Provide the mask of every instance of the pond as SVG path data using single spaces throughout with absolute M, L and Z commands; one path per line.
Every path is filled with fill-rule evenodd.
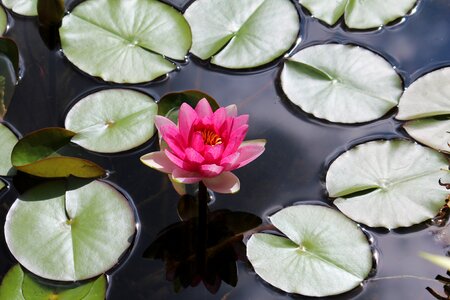
M 325 175 L 329 165 L 339 155 L 356 144 L 382 138 L 409 137 L 395 118 L 396 108 L 377 121 L 355 125 L 340 125 L 317 119 L 291 104 L 281 89 L 279 77 L 284 58 L 255 69 L 240 71 L 230 71 L 214 66 L 191 55 L 179 69 L 149 83 L 132 85 L 108 83 L 87 75 L 72 65 L 60 50 L 49 50 L 41 39 L 36 19 L 9 12 L 10 26 L 6 35 L 16 41 L 20 52 L 22 77 L 17 85 L 5 120 L 22 135 L 46 127 L 64 127 L 64 119 L 71 106 L 90 92 L 113 87 L 124 87 L 142 91 L 157 100 L 169 92 L 196 89 L 211 95 L 223 106 L 235 103 L 240 114 L 250 114 L 248 139 L 264 138 L 268 141 L 263 155 L 247 167 L 235 171 L 241 182 L 241 189 L 236 195 L 215 194 L 215 201 L 208 207 L 212 211 L 225 209 L 235 212 L 246 212 L 262 218 L 263 222 L 268 223 L 268 217 L 282 208 L 301 203 L 324 203 L 332 207 L 325 188 Z M 203 284 L 175 291 L 173 282 L 167 279 L 165 262 L 142 257 L 144 253 L 162 230 L 180 221 L 177 211 L 179 196 L 172 187 L 168 177 L 147 167 L 140 162 L 139 157 L 158 148 L 158 140 L 154 136 L 149 142 L 132 150 L 115 154 L 100 154 L 75 147 L 77 154 L 95 162 L 109 171 L 108 181 L 117 186 L 133 202 L 136 209 L 138 229 L 132 248 L 115 268 L 107 273 L 109 281 L 107 299 L 311 299 L 300 295 L 290 295 L 272 287 L 255 274 L 251 264 L 242 259 L 237 262 L 238 277 L 235 288 L 223 282 L 215 293 L 208 291 Z M 301 32 L 299 41 L 291 53 L 310 46 L 332 42 L 359 45 L 378 53 L 392 64 L 407 86 L 426 73 L 450 65 L 450 3 L 446 0 L 421 0 L 414 12 L 400 21 L 375 31 L 349 31 L 340 23 L 332 28 L 311 17 L 304 8 L 295 2 L 301 21 Z M 364 227 L 372 242 L 377 262 L 369 280 L 350 292 L 328 299 L 433 299 L 426 287 L 430 286 L 443 295 L 443 285 L 431 279 L 445 271 L 418 256 L 423 251 L 445 255 L 450 239 L 446 243 L 440 228 L 428 221 L 411 227 L 391 230 Z M 18 195 L 10 177 L 6 177 L 10 189 L 0 191 L 0 223 L 4 224 L 7 212 Z M 16 263 L 7 246 L 2 229 L 0 236 L 0 279 Z M 166 2 L 182 12 L 189 6 L 190 1 L 174 0 Z

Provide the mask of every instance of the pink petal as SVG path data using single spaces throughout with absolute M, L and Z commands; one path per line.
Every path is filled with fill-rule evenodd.
M 225 108 L 222 107 L 218 109 L 213 113 L 213 117 L 214 127 L 218 132 L 220 128 L 221 128 L 225 121 L 227 117 L 226 113 Z
M 225 172 L 213 178 L 206 178 L 202 180 L 206 187 L 216 192 L 221 193 L 234 193 L 238 192 L 240 188 L 240 184 L 239 180 L 233 173 L 229 172 Z
M 189 105 L 187 103 L 183 103 L 180 108 L 179 112 L 178 123 L 179 131 L 183 139 L 186 144 L 188 143 L 190 133 L 194 122 L 197 118 L 197 114 L 195 110 Z
M 186 156 L 185 159 L 194 164 L 202 164 L 205 160 L 205 158 L 198 152 L 192 148 L 186 148 L 185 152 Z
M 246 134 L 248 130 L 248 125 L 243 125 L 233 132 L 232 133 L 224 151 L 222 155 L 225 157 L 237 151 L 238 148 L 241 144 L 244 139 Z
M 248 124 L 249 116 L 249 115 L 245 114 L 247 115 L 241 115 L 233 119 L 233 123 L 231 131 L 232 132 L 236 130 L 242 126 Z
M 205 164 L 200 167 L 200 173 L 202 176 L 203 177 L 215 177 L 219 175 L 223 170 L 224 168 L 221 166 L 214 164 Z
M 237 161 L 240 155 L 239 151 L 234 153 L 229 155 L 229 156 L 222 158 L 220 165 L 223 166 L 225 171 L 230 171 L 236 168 L 237 164 Z
M 171 130 L 167 131 L 163 139 L 166 143 L 169 148 L 171 149 L 174 154 L 181 158 L 184 157 L 184 150 L 185 148 L 182 142 L 180 134 L 177 131 L 176 133 Z
M 216 162 L 222 155 L 224 147 L 223 144 L 219 144 L 214 146 L 206 145 L 205 147 L 203 155 L 204 155 L 206 161 L 211 162 Z
M 204 98 L 197 103 L 195 110 L 197 113 L 199 118 L 203 118 L 209 116 L 213 114 L 213 112 L 210 105 L 206 99 Z
M 172 173 L 172 179 L 176 182 L 180 183 L 189 184 L 196 183 L 202 180 L 198 173 L 192 172 L 187 171 L 179 168 L 176 168 Z
M 202 135 L 198 132 L 194 132 L 192 135 L 191 141 L 190 142 L 190 146 L 198 152 L 203 152 L 205 146 L 204 143 Z
M 174 130 L 178 133 L 178 129 L 176 125 L 169 119 L 162 116 L 156 115 L 154 121 L 156 126 L 159 132 L 162 137 L 164 136 L 166 131 L 169 130 Z
M 230 105 L 226 107 L 225 106 L 226 113 L 227 111 L 227 116 L 232 117 L 236 117 L 237 115 L 237 106 L 235 104 L 231 104 L 233 105 Z
M 144 155 L 140 158 L 141 162 L 148 166 L 161 172 L 168 173 L 172 173 L 176 166 L 166 155 L 163 151 L 159 151 L 155 152 L 152 152 Z
M 242 144 L 239 148 L 238 151 L 240 155 L 236 162 L 237 166 L 235 167 L 238 168 L 242 167 L 251 162 L 261 155 L 264 151 L 265 149 L 265 145 L 266 141 L 264 140 L 254 140 L 252 141 L 247 141 L 243 143 Z
M 184 160 L 172 153 L 169 149 L 165 149 L 164 152 L 169 159 L 171 161 L 177 166 L 181 168 L 183 168 L 185 165 Z

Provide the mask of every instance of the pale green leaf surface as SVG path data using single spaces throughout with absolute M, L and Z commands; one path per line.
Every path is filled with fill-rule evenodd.
M 347 27 L 355 29 L 366 29 L 379 27 L 397 19 L 407 14 L 413 8 L 417 1 L 413 0 L 337 0 L 331 1 L 309 0 L 299 0 L 300 3 L 310 11 L 312 15 L 330 25 L 334 25 L 343 14 Z
M 300 24 L 298 15 L 294 6 L 290 1 L 284 0 L 231 0 L 227 1 L 215 0 L 200 0 L 194 2 L 186 11 L 184 15 L 191 26 L 193 41 L 191 52 L 202 59 L 207 59 L 212 57 L 211 62 L 222 67 L 236 69 L 256 67 L 272 61 L 283 54 L 295 43 L 298 33 Z
M 3 35 L 5 32 L 7 28 L 7 26 L 8 20 L 7 15 L 3 7 L 0 7 L 0 35 Z
M 431 262 L 435 264 L 448 270 L 450 270 L 450 257 L 446 256 L 436 255 L 429 253 L 423 252 L 419 255 Z
M 287 292 L 300 294 L 308 296 L 323 297 L 342 293 L 357 287 L 368 275 L 372 266 L 372 256 L 369 244 L 365 236 L 355 223 L 336 211 L 326 207 L 309 205 L 300 205 L 284 209 L 272 216 L 270 221 L 288 238 L 262 233 L 254 234 L 247 243 L 247 255 L 257 274 L 274 286 Z
M 191 45 L 191 35 L 189 26 L 181 14 L 173 8 L 161 2 L 153 0 L 131 0 L 125 1 L 89 0 L 78 5 L 70 14 L 63 18 L 63 23 L 60 29 L 61 42 L 64 53 L 72 63 L 85 72 L 93 76 L 97 76 L 107 81 L 112 81 L 120 83 L 138 83 L 152 80 L 177 68 L 173 63 L 165 59 L 165 57 L 179 60 L 183 60 Z
M 74 105 L 66 117 L 65 124 L 66 128 L 77 133 L 72 139 L 72 141 L 89 150 L 105 153 L 113 153 L 128 150 L 138 146 L 149 140 L 155 134 L 154 123 L 154 117 L 157 113 L 157 104 L 149 97 L 142 93 L 123 89 L 111 89 L 94 93 L 84 98 Z
M 450 154 L 450 119 L 444 120 L 433 118 L 428 118 L 407 122 L 403 127 L 408 133 L 411 137 L 418 141 L 442 152 Z
M 37 1 L 39 0 L 2 0 L 4 6 L 10 9 L 16 13 L 21 15 L 30 16 L 36 16 L 37 14 Z
M 408 87 L 401 98 L 398 106 L 399 110 L 396 118 L 400 120 L 414 120 L 411 122 L 407 122 L 404 126 L 405 130 L 415 139 L 431 147 L 444 152 L 449 153 L 450 149 L 448 145 L 450 141 L 450 78 L 450 68 L 443 68 L 427 74 L 419 78 Z
M 11 160 L 11 154 L 14 147 L 18 140 L 14 133 L 4 125 L 0 123 L 0 146 L 1 144 L 0 151 L 0 175 L 3 176 L 10 175 L 14 175 L 15 172 L 12 165 Z
M 435 216 L 443 205 L 448 195 L 448 191 L 438 183 L 440 179 L 444 182 L 450 181 L 450 175 L 448 169 L 448 163 L 445 156 L 433 150 L 405 140 L 392 140 L 390 141 L 374 141 L 359 145 L 339 156 L 331 165 L 326 176 L 326 186 L 330 197 L 338 197 L 334 202 L 338 209 L 355 221 L 374 227 L 383 227 L 390 228 L 405 227 L 417 224 Z M 358 192 L 363 192 L 358 195 L 351 195 Z
M 134 215 L 130 206 L 125 198 L 121 194 L 108 184 L 98 181 L 94 181 L 86 185 L 65 192 L 65 186 L 61 183 L 48 183 L 33 189 L 26 193 L 14 203 L 7 215 L 4 229 L 6 242 L 12 254 L 23 266 L 35 274 L 48 279 L 66 281 L 82 280 L 96 276 L 110 269 L 117 263 L 119 258 L 130 245 L 130 241 L 135 231 Z
M 390 64 L 384 59 L 368 50 L 356 46 L 333 44 L 314 46 L 304 49 L 287 60 L 281 74 L 281 81 L 283 90 L 289 99 L 305 111 L 312 114 L 316 117 L 339 123 L 355 123 L 371 121 L 381 117 L 398 104 L 399 97 L 402 93 L 402 81 Z

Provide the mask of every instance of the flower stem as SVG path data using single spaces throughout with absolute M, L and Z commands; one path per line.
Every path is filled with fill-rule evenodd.
M 197 248 L 198 254 L 198 261 L 200 270 L 205 271 L 206 263 L 207 233 L 208 235 L 207 228 L 207 214 L 208 192 L 206 187 L 201 180 L 199 183 L 199 188 L 197 198 L 198 196 L 198 250 Z

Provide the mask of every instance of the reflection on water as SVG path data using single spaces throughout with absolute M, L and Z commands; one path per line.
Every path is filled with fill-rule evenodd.
M 249 72 L 237 72 L 225 71 L 191 57 L 190 61 L 168 76 L 151 83 L 132 86 L 156 99 L 169 92 L 191 89 L 202 90 L 217 99 L 221 105 L 236 103 L 240 114 L 250 113 L 250 128 L 247 139 L 265 137 L 268 141 L 265 153 L 251 165 L 235 172 L 241 181 L 241 191 L 234 195 L 216 195 L 216 200 L 210 207 L 212 213 L 226 209 L 232 214 L 238 211 L 261 217 L 282 207 L 305 201 L 316 200 L 331 204 L 327 197 L 323 182 L 327 166 L 338 155 L 355 144 L 378 138 L 407 137 L 399 123 L 393 119 L 394 111 L 377 121 L 354 126 L 342 126 L 315 119 L 289 103 L 279 87 L 278 75 L 283 61 Z M 301 296 L 287 295 L 270 287 L 255 275 L 250 265 L 243 261 L 232 262 L 237 267 L 238 281 L 234 289 L 230 284 L 235 283 L 231 277 L 217 287 L 218 270 L 211 272 L 216 278 L 207 281 L 216 293 L 212 294 L 201 284 L 175 293 L 172 282 L 167 280 L 167 268 L 161 261 L 142 257 L 148 246 L 159 241 L 159 245 L 171 244 L 171 239 L 161 237 L 172 230 L 174 236 L 184 235 L 195 222 L 189 220 L 180 222 L 177 212 L 178 196 L 172 188 L 167 176 L 152 170 L 140 163 L 139 156 L 157 149 L 156 138 L 142 146 L 128 152 L 111 155 L 96 154 L 72 147 L 82 155 L 111 171 L 108 180 L 124 189 L 135 203 L 140 220 L 141 232 L 127 261 L 111 273 L 108 300 L 134 299 L 309 299 Z M 50 51 L 40 39 L 36 19 L 10 15 L 14 20 L 7 34 L 17 42 L 21 53 L 23 77 L 16 89 L 6 120 L 23 134 L 45 127 L 62 126 L 69 107 L 84 95 L 101 88 L 124 87 L 86 76 L 70 64 L 59 50 Z M 299 8 L 302 21 L 302 40 L 293 52 L 311 45 L 332 42 L 351 43 L 361 45 L 380 54 L 391 62 L 402 77 L 406 86 L 426 72 L 450 64 L 450 2 L 446 0 L 422 0 L 415 14 L 408 16 L 404 22 L 372 32 L 348 32 L 339 24 L 331 29 L 308 16 Z M 443 270 L 418 257 L 420 250 L 445 255 L 444 246 L 437 242 L 425 225 L 406 231 L 384 231 L 368 228 L 380 257 L 377 272 L 373 278 L 402 275 L 413 275 L 432 279 Z M 427 285 L 441 295 L 445 294 L 441 283 L 408 278 L 365 282 L 361 288 L 329 299 L 395 299 L 430 299 Z M 0 233 L 0 278 L 15 263 Z M 6 213 L 17 195 L 13 188 L 7 192 L 0 194 L 0 222 L 4 223 Z M 159 250 L 154 255 L 166 261 L 173 256 L 172 252 Z M 173 5 L 183 10 L 190 0 L 169 0 Z M 171 278 L 180 278 L 183 273 L 172 267 L 170 272 Z M 191 285 L 194 278 L 189 276 L 180 283 Z M 190 243 L 188 237 L 176 241 Z

